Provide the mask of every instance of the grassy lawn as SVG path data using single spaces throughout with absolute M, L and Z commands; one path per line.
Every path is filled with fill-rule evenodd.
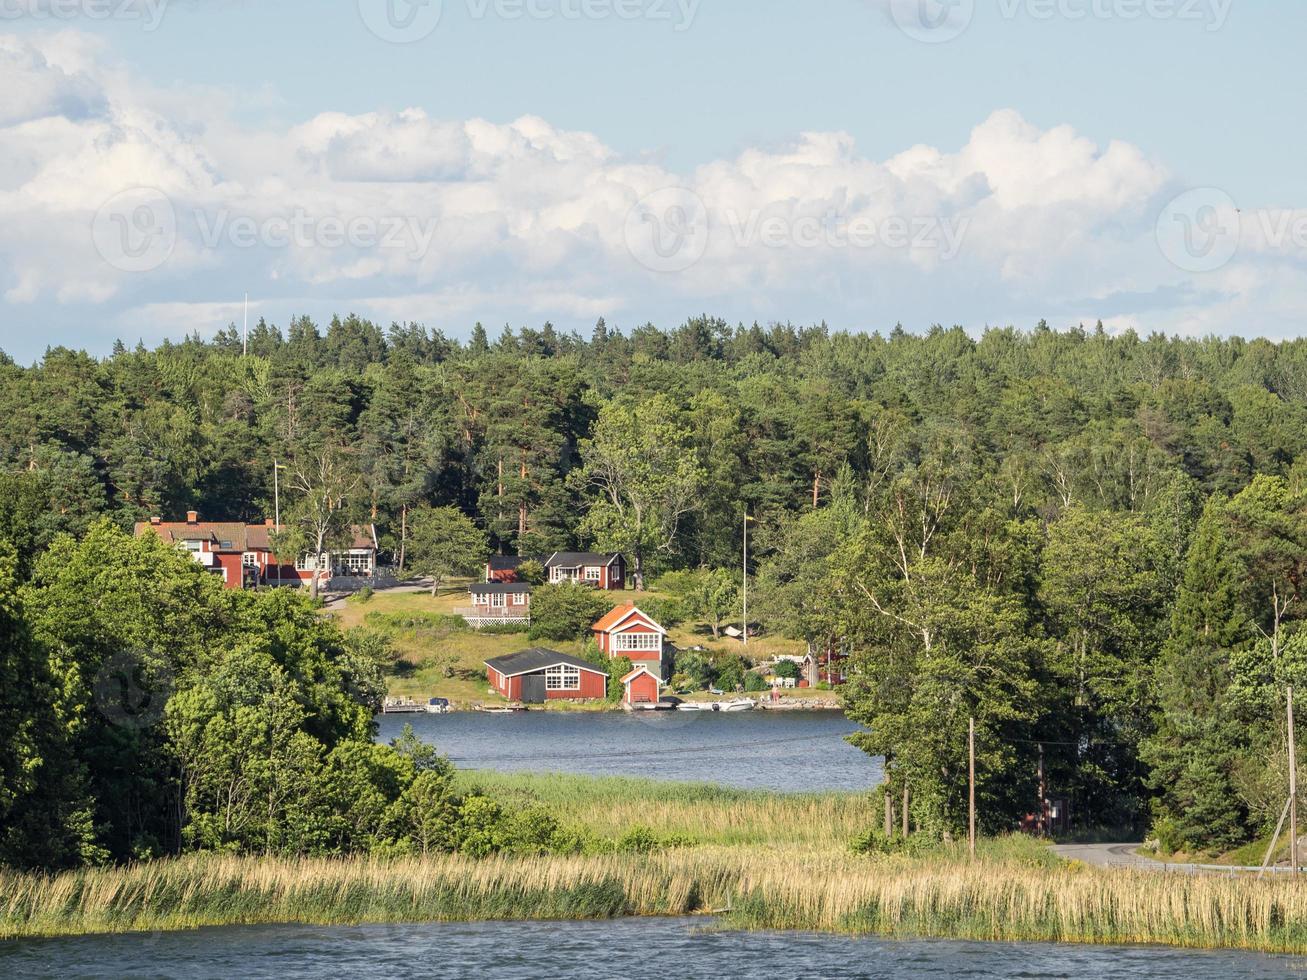
M 380 591 L 366 601 L 348 600 L 332 606 L 331 612 L 345 629 L 366 625 L 386 632 L 400 655 L 399 669 L 388 678 L 390 695 L 425 701 L 429 697 L 445 697 L 458 706 L 503 704 L 503 699 L 487 686 L 483 661 L 532 647 L 525 633 L 501 634 L 451 628 L 451 624 L 432 622 L 431 616 L 451 617 L 470 604 L 466 581 L 442 589 L 440 594 Z M 715 641 L 707 624 L 685 623 L 669 630 L 670 642 L 680 650 L 699 646 L 712 655 L 743 654 L 753 661 L 769 660 L 779 654 L 801 655 L 806 649 L 802 642 L 767 636 L 753 638 L 748 646 L 724 636 Z M 655 592 L 638 593 L 628 590 L 603 594 L 613 604 L 664 597 Z M 784 698 L 827 698 L 834 701 L 837 697 L 829 692 L 783 691 Z M 548 642 L 548 648 L 579 656 L 582 642 Z M 578 709 L 576 705 L 552 705 L 557 710 Z
M 455 616 L 455 609 L 470 606 L 466 583 L 446 589 L 434 598 L 429 592 L 415 593 L 377 592 L 367 602 L 347 601 L 331 609 L 344 628 L 367 626 L 385 631 L 401 656 L 399 669 L 387 679 L 392 696 L 408 696 L 424 701 L 430 697 L 444 697 L 461 706 L 504 703 L 490 688 L 485 677 L 484 661 L 528 648 L 532 645 L 525 633 L 497 634 L 429 625 L 421 619 L 432 615 Z M 572 654 L 580 653 L 581 643 L 551 643 L 549 648 Z

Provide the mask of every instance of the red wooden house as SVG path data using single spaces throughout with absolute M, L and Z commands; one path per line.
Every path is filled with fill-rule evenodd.
M 519 582 L 519 567 L 525 559 L 517 556 L 492 556 L 486 562 L 485 583 L 515 584 Z
M 624 689 L 624 704 L 632 708 L 642 705 L 655 705 L 659 703 L 662 684 L 661 678 L 652 673 L 646 665 L 640 665 L 621 679 Z
M 661 680 L 664 675 L 664 651 L 666 644 L 666 630 L 650 617 L 637 608 L 634 603 L 628 602 L 616 607 L 592 626 L 598 648 L 611 658 L 627 657 L 637 666 L 646 666 Z
M 549 700 L 598 700 L 606 698 L 608 674 L 586 661 L 543 648 L 534 648 L 510 655 L 485 661 L 490 687 L 510 701 L 539 705 Z
M 350 546 L 320 556 L 302 555 L 292 564 L 281 562 L 272 550 L 271 535 L 276 531 L 271 520 L 258 524 L 201 521 L 197 511 L 188 511 L 186 521 L 166 522 L 157 517 L 135 524 L 135 535 L 156 534 L 164 541 L 189 552 L 203 567 L 222 578 L 226 589 L 240 589 L 268 585 L 300 585 L 308 583 L 315 573 L 327 579 L 333 575 L 368 576 L 375 574 L 377 548 L 374 531 L 355 528 Z
M 621 554 L 605 554 L 556 552 L 547 558 L 544 564 L 549 582 L 555 584 L 567 582 L 590 585 L 600 590 L 620 590 L 625 587 L 626 571 L 625 560 Z

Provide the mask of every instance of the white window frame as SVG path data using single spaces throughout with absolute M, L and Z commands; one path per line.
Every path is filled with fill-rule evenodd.
M 584 570 L 584 577 L 586 582 L 599 582 L 602 578 L 602 569 L 598 566 L 586 566 Z
M 615 653 L 662 653 L 663 645 L 663 639 L 661 634 L 644 632 L 624 632 L 613 635 L 613 648 Z
M 506 604 L 506 595 L 502 592 L 495 592 L 490 594 L 490 604 L 492 609 L 503 609 Z
M 242 563 L 243 567 L 250 568 L 260 568 L 259 555 L 255 552 L 248 551 L 243 554 Z
M 560 664 L 547 668 L 546 673 L 546 691 L 550 692 L 569 691 L 579 691 L 581 686 L 581 669 L 570 665 Z

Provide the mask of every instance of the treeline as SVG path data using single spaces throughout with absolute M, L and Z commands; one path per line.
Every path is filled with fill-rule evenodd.
M 626 552 L 640 581 L 674 570 L 739 567 L 744 513 L 751 514 L 751 608 L 770 629 L 853 654 L 852 712 L 872 726 L 866 749 L 887 755 L 894 794 L 921 824 L 957 829 L 963 816 L 966 719 L 977 716 L 984 819 L 1004 827 L 1036 808 L 1040 750 L 1051 795 L 1070 800 L 1078 822 L 1151 825 L 1187 846 L 1220 846 L 1248 838 L 1278 818 L 1283 736 L 1275 704 L 1292 673 L 1302 607 L 1296 563 L 1307 547 L 1298 532 L 1307 423 L 1307 343 L 1147 337 L 1094 330 L 994 329 L 975 339 L 959 329 L 850 335 L 816 327 L 735 325 L 700 317 L 668 332 L 645 326 L 624 335 L 599 323 L 589 338 L 545 328 L 474 334 L 465 344 L 413 325 L 380 326 L 349 316 L 322 329 L 301 318 L 283 332 L 260 322 L 244 357 L 238 332 L 97 358 L 55 348 L 36 366 L 0 365 L 0 511 L 24 579 L 60 532 L 83 533 L 104 515 L 118 523 L 198 509 L 206 518 L 259 520 L 272 514 L 278 487 L 283 521 L 323 542 L 352 522 L 373 521 L 396 560 L 410 564 L 409 546 L 456 511 L 474 522 L 496 551 L 530 554 L 580 547 Z
M 106 522 L 94 525 L 80 541 L 62 536 L 36 563 L 30 583 L 19 585 L 11 548 L 0 549 L 0 866 L 55 868 L 136 860 L 193 851 L 285 856 L 456 852 L 465 854 L 573 852 L 592 845 L 535 804 L 509 809 L 480 793 L 456 791 L 452 766 L 408 731 L 391 745 L 376 744 L 374 717 L 383 697 L 384 641 L 374 632 L 343 633 L 305 597 L 285 590 L 230 592 L 189 557 L 154 538 L 136 540 Z

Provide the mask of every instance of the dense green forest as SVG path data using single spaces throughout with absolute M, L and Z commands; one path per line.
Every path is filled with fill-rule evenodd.
M 767 629 L 851 653 L 850 715 L 870 726 L 862 747 L 887 758 L 892 792 L 908 790 L 919 826 L 955 832 L 965 819 L 967 718 L 977 718 L 982 820 L 996 830 L 1035 810 L 1041 752 L 1052 791 L 1083 825 L 1150 827 L 1172 846 L 1226 848 L 1274 826 L 1286 794 L 1284 688 L 1307 681 L 1307 607 L 1307 343 L 1116 336 L 1097 330 L 993 329 L 977 339 L 956 328 L 868 335 L 695 319 L 670 332 L 646 326 L 624 335 L 599 323 L 588 338 L 543 326 L 459 343 L 415 325 L 381 327 L 350 316 L 322 330 L 307 320 L 252 329 L 246 357 L 237 331 L 152 349 L 119 346 L 104 360 L 57 347 L 33 368 L 0 362 L 0 512 L 12 567 L 10 627 L 0 739 L 29 746 L 0 772 L 0 816 L 12 838 L 17 812 L 33 813 L 29 758 L 41 758 L 42 725 L 75 727 L 90 702 L 68 693 L 73 662 L 94 674 L 115 645 L 141 644 L 144 627 L 125 622 L 109 631 L 62 612 L 76 591 L 103 590 L 95 549 L 112 545 L 137 577 L 145 554 L 112 537 L 109 525 L 198 509 L 204 518 L 261 520 L 273 512 L 275 462 L 283 519 L 306 534 L 337 535 L 351 522 L 373 521 L 396 561 L 411 565 L 415 531 L 456 507 L 508 554 L 586 547 L 626 552 L 639 584 L 668 571 L 739 567 L 744 513 L 751 514 L 751 609 Z M 132 797 L 96 787 L 88 744 L 63 733 L 48 751 L 71 753 L 62 803 L 71 829 L 55 860 L 172 847 L 187 839 L 232 843 L 208 824 L 157 816 L 148 828 L 104 813 Z M 185 709 L 213 714 L 232 688 L 204 653 L 209 619 L 184 607 L 212 596 L 178 596 L 163 608 L 140 599 L 139 614 L 157 630 L 194 619 L 191 651 L 168 668 L 196 689 Z M 285 598 L 223 599 L 222 622 L 301 622 Z M 366 736 L 365 723 L 342 707 L 329 732 L 298 721 L 321 757 Z M 43 683 L 75 707 L 53 717 L 30 708 Z M 401 800 L 413 762 L 383 798 Z M 339 817 L 295 818 L 318 833 Z M 165 771 L 177 777 L 176 734 Z M 344 639 L 305 640 L 337 650 Z

